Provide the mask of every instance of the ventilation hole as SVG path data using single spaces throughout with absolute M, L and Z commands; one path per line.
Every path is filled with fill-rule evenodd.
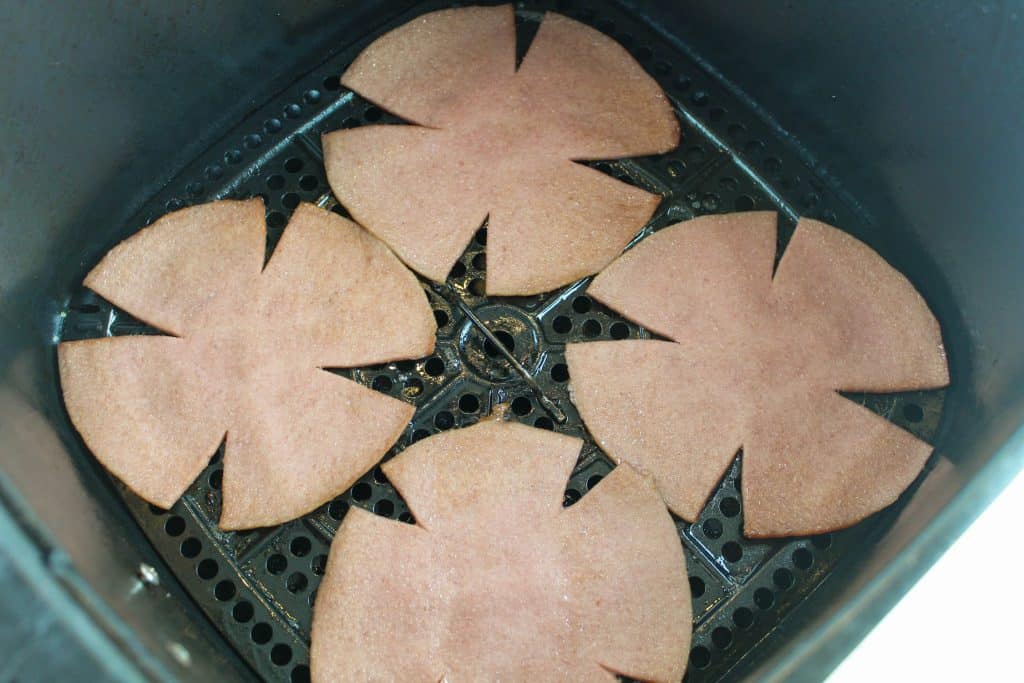
M 754 619 L 754 615 L 752 611 L 745 607 L 740 607 L 732 615 L 733 622 L 738 628 L 743 629 L 749 628 L 753 623 Z
M 832 544 L 832 534 L 823 534 L 811 538 L 811 543 L 817 548 L 824 550 L 829 548 Z
M 290 676 L 291 683 L 310 683 L 311 680 L 309 667 L 305 665 L 297 665 L 292 670 Z
M 465 265 L 461 261 L 457 261 L 453 266 L 449 274 L 449 279 L 457 279 L 462 277 L 466 273 L 467 269 Z
M 293 157 L 286 160 L 284 167 L 285 170 L 290 173 L 297 173 L 303 168 L 304 164 L 303 160 L 297 157 Z
M 274 190 L 278 190 L 283 188 L 285 184 L 285 180 L 283 176 L 276 174 L 269 176 L 266 180 L 266 184 L 269 189 Z
M 612 324 L 609 331 L 612 339 L 619 340 L 627 339 L 630 333 L 629 326 L 621 322 L 617 322 Z
M 364 112 L 363 118 L 368 122 L 372 123 L 378 121 L 382 118 L 383 113 L 381 109 L 377 107 L 371 106 Z
M 822 217 L 825 222 L 834 225 L 837 221 L 837 217 L 834 211 L 830 210 L 823 211 Z
M 218 490 L 222 487 L 223 473 L 223 469 L 215 469 L 210 475 L 208 480 L 209 484 L 212 489 Z
M 321 576 L 324 574 L 326 567 L 327 559 L 327 555 L 321 553 L 314 558 L 311 564 L 311 569 L 314 575 Z
M 274 575 L 278 575 L 284 572 L 288 564 L 287 560 L 283 554 L 276 553 L 270 556 L 269 556 L 266 562 L 266 568 L 268 572 Z
M 246 135 L 243 139 L 243 143 L 246 148 L 250 149 L 254 149 L 259 147 L 263 142 L 262 138 L 259 134 L 254 133 Z
M 373 508 L 374 513 L 382 516 L 389 517 L 394 514 L 394 504 L 392 501 L 385 499 L 381 499 L 376 502 Z
M 566 316 L 558 316 L 553 320 L 552 327 L 555 332 L 561 334 L 567 334 L 572 328 L 572 322 L 570 318 Z
M 690 575 L 689 580 L 690 589 L 692 597 L 697 598 L 703 596 L 706 590 L 705 582 L 699 577 Z
M 653 65 L 652 69 L 655 74 L 659 76 L 665 76 L 669 74 L 671 70 L 671 66 L 667 63 L 663 61 L 658 61 Z
M 340 80 L 339 76 L 329 76 L 323 80 L 322 85 L 323 89 L 329 91 L 336 91 L 340 89 Z
M 377 466 L 373 470 L 372 474 L 374 481 L 380 484 L 385 484 L 388 480 L 381 467 Z
M 472 262 L 473 267 L 478 270 L 482 271 L 486 270 L 486 254 L 482 252 L 473 257 Z
M 267 220 L 268 226 L 272 229 L 281 229 L 286 225 L 287 219 L 285 215 L 276 211 L 268 213 Z
M 586 482 L 588 490 L 592 489 L 604 479 L 603 475 L 595 474 L 588 478 L 587 482 Z
M 416 429 L 413 433 L 411 437 L 411 443 L 414 443 L 430 436 L 430 432 L 426 430 L 420 429 Z
M 504 348 L 513 353 L 515 349 L 515 341 L 511 334 L 503 330 L 498 330 L 493 333 Z M 492 357 L 498 357 L 502 356 L 498 348 L 487 338 L 484 343 L 484 349 L 487 354 Z
M 792 555 L 792 560 L 795 567 L 802 570 L 807 570 L 813 565 L 813 555 L 807 548 L 797 548 Z
M 297 557 L 303 557 L 309 554 L 312 548 L 312 545 L 310 539 L 304 536 L 298 536 L 293 538 L 289 547 L 291 553 Z
M 428 375 L 435 377 L 442 375 L 445 371 L 445 365 L 441 358 L 434 356 L 427 360 L 424 365 L 424 369 Z
M 217 562 L 210 558 L 200 561 L 196 569 L 197 574 L 201 579 L 206 580 L 214 578 L 217 574 L 219 570 Z
M 176 515 L 171 517 L 165 522 L 164 529 L 169 536 L 175 537 L 180 535 L 185 531 L 186 525 L 184 519 Z
M 435 417 L 433 422 L 436 427 L 441 430 L 446 430 L 452 428 L 455 423 L 454 417 L 452 413 L 448 411 L 440 411 Z
M 746 195 L 741 195 L 735 199 L 734 206 L 737 211 L 748 211 L 752 209 L 754 205 L 753 199 Z
M 284 109 L 284 115 L 288 118 L 294 119 L 299 117 L 302 112 L 301 106 L 297 104 L 293 103 L 288 105 Z
M 756 606 L 763 610 L 770 609 L 775 603 L 774 595 L 770 589 L 761 587 L 754 592 L 754 601 Z
M 480 228 L 476 233 L 474 238 L 477 243 L 481 245 L 487 245 L 487 228 Z
M 343 129 L 350 129 L 355 128 L 360 126 L 360 122 L 356 119 L 352 117 L 348 117 L 342 121 L 340 128 Z
M 182 542 L 180 546 L 180 552 L 183 557 L 191 559 L 196 557 L 201 551 L 201 543 L 198 539 L 191 537 Z
M 581 498 L 581 494 L 574 489 L 566 489 L 563 500 L 563 507 L 568 507 L 572 505 L 576 502 Z
M 567 365 L 562 363 L 552 366 L 551 375 L 552 379 L 558 382 L 566 382 L 569 378 L 569 373 Z
M 263 127 L 265 132 L 269 134 L 277 133 L 282 129 L 283 125 L 279 118 L 270 118 L 264 122 Z
M 270 625 L 264 622 L 260 622 L 253 627 L 250 633 L 252 641 L 258 644 L 264 644 L 270 641 L 273 633 Z
M 301 200 L 298 194 L 294 193 L 286 193 L 281 198 L 281 203 L 286 209 L 293 210 L 298 206 Z
M 753 139 L 746 142 L 744 146 L 744 150 L 747 154 L 751 154 L 755 153 L 761 149 L 764 145 L 764 143 L 757 139 Z
M 582 329 L 583 335 L 591 339 L 601 334 L 602 329 L 601 324 L 596 320 L 590 319 L 584 322 Z
M 735 191 L 738 187 L 738 181 L 734 178 L 730 176 L 726 176 L 719 180 L 719 184 L 722 189 L 728 191 Z
M 236 149 L 232 149 L 227 151 L 224 156 L 224 160 L 226 164 L 231 165 L 240 163 L 242 159 L 242 155 L 241 151 Z
M 310 89 L 304 93 L 304 99 L 307 103 L 314 104 L 319 102 L 321 98 L 321 94 L 318 90 L 314 89 Z
M 580 296 L 575 298 L 572 304 L 572 309 L 578 313 L 584 314 L 590 311 L 592 307 L 592 303 L 591 299 L 585 296 Z
M 316 176 L 310 175 L 305 175 L 300 178 L 299 184 L 301 189 L 305 191 L 314 191 L 319 185 L 319 180 Z
M 343 519 L 349 507 L 345 501 L 338 499 L 336 499 L 330 503 L 328 507 L 328 515 L 334 520 L 339 521 Z
M 763 166 L 766 172 L 771 175 L 776 177 L 781 173 L 782 165 L 780 159 L 772 157 L 764 159 Z
M 711 636 L 712 642 L 716 648 L 723 650 L 727 649 L 732 643 L 733 638 L 731 630 L 725 627 L 721 626 L 714 629 Z
M 924 415 L 921 407 L 913 403 L 909 403 L 904 406 L 902 411 L 904 416 L 909 422 L 916 423 L 920 422 L 923 418 Z
M 536 419 L 533 425 L 538 428 L 548 430 L 553 430 L 554 426 L 553 421 L 549 418 L 545 416 Z
M 485 281 L 481 278 L 474 278 L 469 283 L 468 288 L 471 293 L 476 296 L 482 297 L 486 295 L 485 286 Z
M 810 192 L 804 196 L 801 200 L 803 207 L 807 210 L 811 210 L 817 205 L 820 200 L 820 198 L 818 194 L 814 192 Z
M 533 405 L 530 399 L 521 395 L 520 397 L 514 398 L 511 404 L 511 409 L 516 415 L 525 416 L 529 414 L 533 409 Z
M 205 177 L 209 180 L 216 180 L 220 179 L 224 175 L 224 171 L 223 167 L 218 164 L 214 163 L 209 166 L 205 169 Z
M 697 91 L 692 95 L 691 100 L 692 103 L 697 106 L 704 106 L 709 102 L 709 97 L 707 93 L 703 91 Z
M 725 517 L 730 518 L 737 516 L 740 511 L 740 503 L 736 498 L 730 497 L 726 497 L 721 500 L 719 504 L 719 508 L 721 512 Z
M 671 178 L 681 178 L 685 172 L 685 164 L 678 160 L 671 160 L 666 163 L 666 169 Z
M 685 150 L 685 159 L 688 164 L 693 164 L 701 162 L 705 157 L 705 153 L 704 149 L 698 146 L 691 146 Z
M 436 309 L 432 312 L 434 313 L 435 321 L 438 327 L 444 327 L 449 321 L 449 316 L 444 310 Z
M 787 590 L 793 585 L 794 579 L 792 574 L 787 568 L 778 568 L 773 574 L 773 583 L 781 590 Z
M 202 194 L 204 190 L 203 184 L 197 182 L 193 182 L 186 185 L 186 190 L 190 195 L 194 196 L 198 196 Z
M 470 394 L 465 394 L 459 398 L 459 409 L 465 413 L 475 413 L 479 410 L 480 402 L 477 396 Z
M 716 211 L 719 205 L 719 197 L 713 193 L 707 193 L 701 198 L 700 207 L 705 212 L 712 212 Z
M 292 660 L 292 649 L 286 644 L 281 643 L 274 645 L 271 651 L 271 660 L 275 665 L 282 666 L 286 665 Z
M 217 600 L 222 601 L 227 601 L 234 597 L 236 593 L 235 585 L 230 581 L 225 580 L 218 583 L 215 587 L 214 593 Z
M 179 209 L 184 206 L 183 202 L 180 199 L 174 198 L 166 202 L 165 206 L 168 211 L 174 211 Z
M 420 395 L 423 390 L 423 385 L 422 381 L 414 377 L 406 379 L 403 392 L 408 397 L 412 398 Z
M 393 385 L 391 378 L 385 375 L 379 375 L 374 377 L 371 383 L 371 387 L 378 392 L 389 392 Z
M 691 86 L 692 82 L 690 78 L 684 75 L 678 77 L 675 83 L 676 88 L 682 91 L 688 90 Z
M 415 521 L 412 515 L 408 512 L 402 512 L 398 517 L 399 521 L 409 524 L 414 524 Z
M 286 587 L 288 591 L 294 594 L 304 591 L 308 586 L 308 579 L 302 572 L 294 572 L 286 579 Z
M 716 539 L 722 536 L 723 530 L 723 525 L 718 519 L 710 518 L 703 522 L 701 527 L 704 535 L 711 539 Z
M 232 615 L 235 621 L 242 623 L 247 622 L 253 618 L 254 610 L 252 604 L 246 601 L 241 601 L 236 603 L 232 611 Z
M 369 499 L 372 494 L 372 487 L 366 482 L 361 482 L 353 486 L 351 493 L 352 498 L 357 501 L 363 502 Z
M 710 651 L 706 648 L 702 646 L 697 646 L 692 649 L 690 655 L 690 662 L 693 667 L 697 669 L 705 669 L 710 663 L 711 658 Z
M 734 541 L 729 541 L 722 546 L 722 555 L 725 560 L 732 563 L 737 562 L 742 558 L 743 552 L 742 547 Z

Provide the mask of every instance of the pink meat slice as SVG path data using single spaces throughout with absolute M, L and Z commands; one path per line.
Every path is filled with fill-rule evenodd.
M 324 163 L 335 194 L 344 198 L 344 204 L 354 219 L 363 225 L 375 225 L 374 234 L 390 246 L 405 263 L 432 280 L 443 281 L 473 235 L 487 217 L 490 180 L 464 164 L 458 140 L 448 132 L 408 126 L 372 126 L 328 135 L 323 138 Z
M 515 36 L 514 13 L 511 4 L 495 7 L 471 7 L 441 10 L 423 15 L 382 36 L 361 52 L 341 77 L 342 84 L 382 107 L 409 121 L 434 128 L 444 127 L 457 119 L 461 108 L 481 90 L 489 90 L 494 84 L 511 78 L 515 72 Z
M 170 507 L 203 470 L 224 437 L 229 421 L 220 395 L 221 387 L 212 387 L 199 366 L 192 362 L 191 351 L 186 340 L 169 337 L 127 336 L 62 343 L 58 348 L 59 368 L 66 410 L 86 444 L 105 468 L 127 484 L 144 499 L 163 508 Z
M 414 408 L 320 369 L 419 357 L 433 351 L 435 323 L 420 284 L 384 246 L 345 219 L 308 205 L 298 207 L 267 268 L 261 272 L 265 240 L 262 202 L 217 202 L 168 215 L 112 250 L 86 280 L 91 288 L 143 320 L 177 332 L 179 337 L 126 337 L 65 343 L 59 347 L 61 380 L 69 415 L 86 443 L 104 465 L 146 500 L 166 508 L 179 498 L 226 436 L 222 528 L 235 529 L 281 523 L 306 512 L 342 491 L 380 459 L 409 421 Z
M 514 68 L 515 30 L 511 5 L 494 8 L 468 8 L 430 13 L 383 36 L 364 51 L 342 77 L 343 83 L 386 109 L 429 128 L 393 125 L 332 132 L 324 136 L 325 164 L 333 193 L 363 225 L 390 245 L 408 265 L 433 280 L 443 280 L 486 215 L 490 214 L 489 238 L 506 247 L 497 253 L 489 243 L 487 292 L 500 295 L 534 294 L 565 284 L 606 266 L 650 218 L 661 198 L 574 163 L 573 159 L 599 159 L 664 152 L 678 145 L 679 125 L 663 92 L 623 48 L 595 30 L 551 12 L 546 17 L 518 73 Z M 572 244 L 573 258 L 565 258 L 565 247 Z
M 488 230 L 486 288 L 490 295 L 510 295 L 547 291 L 581 278 L 602 268 L 631 239 L 657 208 L 660 198 L 587 167 L 567 161 L 554 161 L 522 166 L 505 174 L 504 182 L 514 181 L 493 194 Z
M 311 659 L 313 680 L 614 680 L 613 672 L 649 680 L 678 681 L 683 673 L 690 642 L 690 599 L 683 555 L 674 524 L 648 480 L 627 467 L 617 468 L 572 509 L 561 508 L 564 488 L 582 444 L 580 440 L 518 425 L 491 421 L 466 429 L 446 432 L 415 444 L 383 467 L 418 519 L 416 526 L 385 520 L 361 511 L 351 511 L 336 535 L 314 614 Z
M 595 299 L 669 338 L 671 342 L 628 341 L 569 345 L 567 352 L 574 400 L 591 432 L 611 456 L 651 473 L 671 510 L 688 520 L 694 520 L 739 447 L 743 448 L 744 529 L 752 537 L 803 535 L 848 526 L 894 501 L 919 473 L 932 448 L 925 443 L 839 396 L 836 391 L 895 391 L 936 388 L 949 383 L 940 327 L 914 287 L 871 249 L 837 229 L 815 221 L 801 220 L 772 279 L 776 232 L 773 214 L 751 213 L 699 218 L 661 231 L 634 248 L 596 278 L 589 291 Z M 624 401 L 644 410 L 621 409 Z

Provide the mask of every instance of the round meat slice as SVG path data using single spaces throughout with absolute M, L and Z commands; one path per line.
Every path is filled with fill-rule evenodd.
M 492 295 L 527 295 L 547 291 L 599 270 L 614 259 L 650 218 L 662 198 L 575 163 L 579 161 L 663 153 L 678 145 L 679 126 L 666 95 L 625 49 L 600 32 L 558 14 L 547 13 L 518 71 L 515 66 L 515 23 L 512 5 L 442 10 L 427 14 L 385 35 L 366 48 L 341 77 L 343 85 L 418 126 L 383 125 L 331 132 L 323 137 L 324 161 L 332 191 L 353 216 L 390 246 L 411 267 L 432 280 L 443 281 L 481 223 L 488 217 L 489 245 L 486 291 Z
M 419 357 L 432 353 L 436 324 L 419 282 L 383 244 L 345 219 L 307 204 L 299 206 L 264 270 L 265 230 L 262 201 L 220 201 L 171 213 L 114 248 L 86 278 L 86 285 L 134 316 L 177 335 L 104 338 L 62 343 L 58 349 L 61 382 L 69 417 L 99 461 L 140 496 L 159 507 L 171 507 L 203 469 L 226 436 L 221 528 L 241 529 L 282 523 L 305 513 L 345 490 L 383 456 L 410 420 L 414 407 L 321 369 L 358 366 Z
M 649 681 L 679 681 L 684 673 L 691 635 L 691 605 L 683 552 L 674 524 L 649 480 L 627 466 L 618 467 L 572 508 L 561 507 L 565 486 L 583 443 L 578 439 L 520 425 L 489 420 L 469 428 L 445 432 L 415 444 L 382 467 L 417 519 L 415 526 L 391 521 L 353 507 L 338 530 L 314 611 L 311 658 L 313 681 L 361 680 L 458 681 L 495 680 L 615 680 L 616 674 Z
M 566 348 L 573 399 L 590 432 L 609 455 L 651 474 L 670 509 L 687 520 L 695 520 L 738 450 L 742 447 L 744 530 L 751 538 L 814 534 L 849 526 L 893 502 L 923 468 L 932 448 L 889 422 L 839 395 L 839 391 L 887 392 L 939 388 L 949 383 L 947 363 L 938 322 L 914 287 L 869 247 L 835 228 L 807 218 L 800 221 L 773 277 L 776 236 L 776 216 L 768 211 L 702 217 L 664 229 L 640 243 L 595 278 L 588 291 L 593 298 L 670 340 L 573 343 Z

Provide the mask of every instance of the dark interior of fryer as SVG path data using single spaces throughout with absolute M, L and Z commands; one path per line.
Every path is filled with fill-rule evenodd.
M 112 245 L 169 210 L 221 197 L 264 197 L 270 249 L 299 201 L 315 201 L 329 191 L 321 167 L 319 135 L 332 129 L 398 120 L 340 87 L 337 76 L 374 36 L 442 3 L 222 3 L 211 7 L 170 7 L 150 2 L 109 12 L 97 3 L 81 3 L 56 15 L 36 6 L 0 9 L 4 72 L 3 240 L 0 252 L 0 441 L 5 524 L 30 533 L 0 552 L 0 568 L 12 583 L 5 607 L 24 616 L 5 637 L 37 632 L 22 659 L 37 667 L 137 668 L 152 678 L 306 680 L 310 614 L 331 536 L 350 505 L 407 522 L 407 508 L 377 469 L 329 505 L 282 527 L 243 533 L 219 532 L 219 456 L 170 513 L 151 509 L 106 476 L 80 443 L 63 412 L 55 372 L 55 341 L 147 330 L 79 285 L 84 275 Z M 698 521 L 678 524 L 691 576 L 696 624 L 688 681 L 793 675 L 816 679 L 841 657 L 989 497 L 1020 457 L 1001 447 L 1022 420 L 1022 286 L 1015 263 L 1024 245 L 1015 225 L 1023 195 L 1014 187 L 1023 150 L 1019 132 L 1024 32 L 1011 12 L 982 3 L 880 8 L 794 3 L 527 3 L 517 4 L 517 27 L 526 41 L 545 9 L 559 10 L 617 38 L 662 85 L 679 111 L 683 135 L 679 149 L 663 156 L 595 165 L 606 172 L 667 196 L 651 229 L 700 214 L 749 209 L 776 209 L 783 243 L 797 216 L 821 217 L 867 242 L 917 285 L 943 325 L 953 384 L 947 391 L 852 397 L 937 446 L 924 474 L 896 506 L 849 530 L 814 538 L 754 542 L 742 538 L 741 460 L 734 464 Z M 503 358 L 442 295 L 428 291 L 439 327 L 438 350 L 428 359 L 350 371 L 352 378 L 418 405 L 417 415 L 397 449 L 436 431 L 471 424 L 497 401 L 509 401 L 514 420 L 586 436 L 567 395 L 563 343 L 583 339 L 643 338 L 650 334 L 586 298 L 585 282 L 537 298 L 483 300 L 487 231 L 480 230 L 451 274 L 451 285 L 570 416 L 557 426 Z M 613 466 L 589 444 L 566 489 L 566 505 L 574 503 Z M 140 583 L 140 562 L 156 570 L 159 588 Z M 71 634 L 74 646 L 53 647 Z

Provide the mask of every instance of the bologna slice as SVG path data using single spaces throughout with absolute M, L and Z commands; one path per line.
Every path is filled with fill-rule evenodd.
M 680 681 L 688 654 L 691 629 L 690 595 L 681 545 L 672 520 L 649 480 L 627 466 L 618 467 L 572 508 L 562 508 L 565 486 L 583 443 L 578 439 L 511 423 L 486 421 L 470 428 L 445 432 L 417 443 L 382 467 L 416 517 L 416 525 L 392 521 L 353 507 L 338 530 L 314 611 L 311 658 L 313 681 L 357 680 L 462 681 L 489 680 L 615 680 L 616 674 L 652 681 Z
M 432 280 L 443 281 L 481 223 L 489 216 L 488 294 L 524 295 L 549 290 L 599 270 L 614 258 L 650 218 L 661 198 L 574 162 L 663 153 L 678 145 L 679 125 L 662 89 L 619 44 L 593 29 L 555 13 L 547 13 L 518 71 L 515 65 L 515 23 L 512 5 L 443 10 L 427 14 L 386 34 L 365 49 L 342 76 L 343 85 L 417 126 L 380 125 L 328 133 L 323 141 L 328 179 L 337 198 L 361 224 L 389 244 L 408 265 Z
M 574 401 L 591 433 L 610 456 L 650 473 L 669 507 L 682 518 L 694 521 L 738 450 L 742 447 L 744 528 L 749 537 L 770 537 L 811 534 L 847 527 L 893 502 L 921 471 L 932 447 L 863 407 L 843 398 L 838 391 L 892 392 L 943 387 L 950 381 L 940 328 L 929 308 L 910 282 L 864 244 L 837 229 L 814 220 L 801 219 L 773 277 L 777 217 L 768 211 L 700 217 L 662 230 L 622 256 L 595 279 L 589 289 L 590 296 L 670 340 L 603 342 L 569 345 L 567 352 Z
M 86 279 L 84 284 L 126 311 L 175 336 L 130 336 L 61 343 L 58 352 L 61 382 L 68 413 L 89 448 L 104 466 L 149 503 L 169 508 L 201 472 L 221 442 L 225 441 L 221 528 L 238 529 L 278 524 L 305 513 L 342 491 L 377 462 L 402 432 L 414 408 L 321 368 L 356 366 L 424 356 L 433 350 L 435 323 L 419 282 L 384 245 L 347 220 L 309 205 L 300 204 L 266 267 L 264 209 L 260 200 L 215 202 L 171 213 L 112 249 Z

